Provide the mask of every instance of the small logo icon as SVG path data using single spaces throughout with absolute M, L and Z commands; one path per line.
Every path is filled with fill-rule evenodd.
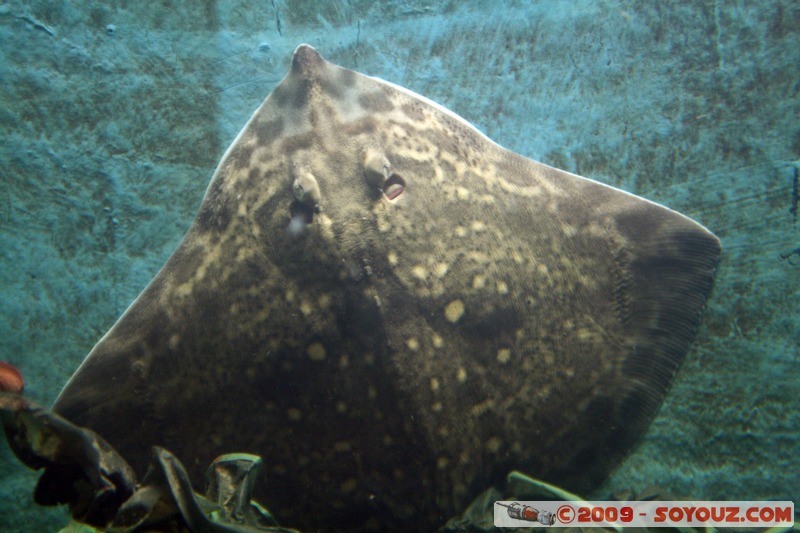
M 564 524 L 569 524 L 575 519 L 576 515 L 575 511 L 573 507 L 569 505 L 561 505 L 557 510 L 555 514 L 560 522 Z
M 510 518 L 520 520 L 531 522 L 537 522 L 543 525 L 548 525 L 552 526 L 555 522 L 556 518 L 555 514 L 549 511 L 543 510 L 539 510 L 533 507 L 527 505 L 523 505 L 518 502 L 514 502 L 509 505 L 499 502 L 495 504 L 506 508 Z

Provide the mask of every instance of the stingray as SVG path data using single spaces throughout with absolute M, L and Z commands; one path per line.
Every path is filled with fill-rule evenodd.
M 175 453 L 201 488 L 205 468 L 220 453 L 244 452 L 262 455 L 266 466 L 254 494 L 285 525 L 316 530 L 431 530 L 463 510 L 474 497 L 515 469 L 579 492 L 598 486 L 631 450 L 661 404 L 699 326 L 720 251 L 719 239 L 693 220 L 648 200 L 528 159 L 500 147 L 456 114 L 409 90 L 326 62 L 315 49 L 303 44 L 296 49 L 289 73 L 264 101 L 224 155 L 209 184 L 197 216 L 180 245 L 154 279 L 87 356 L 55 402 L 55 412 L 104 436 L 142 475 L 156 444 Z

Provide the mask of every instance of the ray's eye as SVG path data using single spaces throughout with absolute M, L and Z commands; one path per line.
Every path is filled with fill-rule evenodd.
M 295 177 L 292 186 L 292 192 L 295 200 L 290 207 L 290 211 L 291 219 L 287 229 L 289 234 L 293 237 L 299 237 L 305 234 L 306 228 L 313 221 L 315 213 L 321 213 L 321 194 L 318 182 L 312 173 L 302 168 L 296 168 L 294 172 Z
M 394 200 L 400 196 L 404 192 L 406 185 L 404 180 L 399 174 L 392 174 L 384 183 L 382 187 L 383 192 L 388 200 Z
M 387 158 L 381 152 L 371 149 L 366 152 L 364 160 L 364 171 L 367 182 L 373 187 L 380 188 L 386 181 L 390 171 L 391 165 Z
M 295 178 L 292 187 L 293 194 L 296 200 L 319 212 L 319 204 L 321 200 L 321 195 L 318 183 L 314 175 L 306 171 L 301 171 Z

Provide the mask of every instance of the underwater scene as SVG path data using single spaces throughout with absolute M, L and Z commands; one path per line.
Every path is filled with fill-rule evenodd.
M 6 434 L 0 441 L 0 532 L 185 531 L 498 531 L 492 513 L 523 513 L 502 501 L 577 500 L 636 502 L 650 500 L 798 502 L 800 485 L 800 4 L 793 1 L 686 1 L 222 0 L 159 2 L 60 2 L 0 0 L 0 162 L 0 413 Z

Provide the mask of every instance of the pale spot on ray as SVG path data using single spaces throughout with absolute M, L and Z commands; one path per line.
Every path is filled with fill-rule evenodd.
M 358 485 L 358 482 L 356 478 L 348 478 L 340 485 L 340 489 L 343 493 L 347 493 L 355 491 Z
M 456 323 L 463 315 L 465 311 L 465 307 L 463 301 L 459 299 L 450 302 L 445 308 L 444 312 L 447 320 L 452 323 Z
M 497 453 L 500 449 L 502 445 L 502 441 L 496 437 L 491 437 L 486 443 L 486 449 L 492 453 Z
M 352 450 L 352 443 L 349 441 L 336 441 L 333 447 L 334 451 L 339 452 L 348 452 Z
M 327 354 L 325 347 L 320 343 L 314 343 L 308 346 L 307 353 L 311 360 L 319 362 L 325 359 Z
M 438 349 L 443 347 L 444 345 L 444 341 L 442 337 L 438 334 L 434 333 L 431 340 L 433 346 Z
M 508 348 L 503 348 L 498 350 L 496 358 L 499 363 L 504 364 L 510 362 L 511 352 Z

